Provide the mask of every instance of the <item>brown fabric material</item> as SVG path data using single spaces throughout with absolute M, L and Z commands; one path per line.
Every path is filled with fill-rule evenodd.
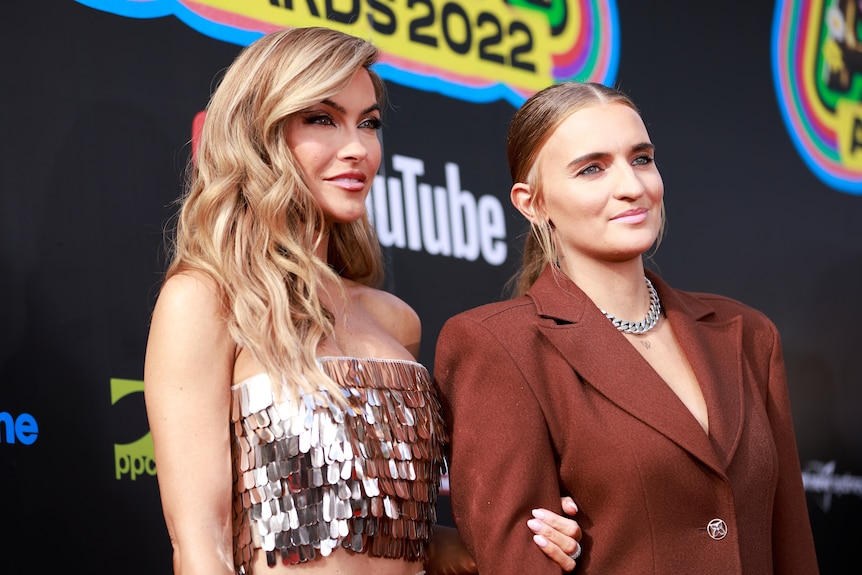
M 560 494 L 571 494 L 581 508 L 577 518 L 585 533 L 577 573 L 603 575 L 692 574 L 703 575 L 782 574 L 812 575 L 818 572 L 793 429 L 780 340 L 774 324 L 761 313 L 726 297 L 678 291 L 651 274 L 666 314 L 702 386 L 710 417 L 710 436 L 706 435 L 691 414 L 642 357 L 573 283 L 546 270 L 526 296 L 477 308 L 454 317 L 445 324 L 438 340 L 434 373 L 440 392 L 450 440 L 450 485 L 453 516 L 466 546 L 475 557 L 480 572 L 498 575 L 561 573 L 524 534 L 524 520 L 533 508 L 558 506 Z M 708 536 L 707 524 L 717 517 L 727 522 L 728 535 L 719 541 Z

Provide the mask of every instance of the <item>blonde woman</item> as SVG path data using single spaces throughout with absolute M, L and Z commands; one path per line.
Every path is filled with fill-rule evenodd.
M 322 27 L 272 32 L 244 49 L 226 73 L 211 100 L 178 219 L 172 259 L 153 314 L 145 365 L 145 398 L 154 444 L 163 509 L 173 549 L 174 572 L 180 575 L 301 572 L 397 575 L 470 572 L 476 567 L 451 531 L 433 524 L 445 433 L 428 372 L 417 361 L 421 325 L 414 311 L 396 296 L 376 288 L 382 275 L 379 248 L 365 212 L 365 200 L 382 157 L 378 134 L 385 86 L 371 68 L 378 54 L 369 42 Z M 576 522 L 545 511 L 546 522 L 529 522 L 544 553 L 568 568 L 579 531 Z

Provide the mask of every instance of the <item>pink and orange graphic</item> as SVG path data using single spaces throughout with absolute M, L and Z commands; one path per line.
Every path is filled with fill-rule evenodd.
M 503 99 L 518 107 L 530 94 L 552 83 L 573 79 L 613 84 L 617 72 L 619 57 L 619 26 L 615 0 L 301 0 L 77 0 L 81 5 L 131 18 L 156 18 L 173 16 L 206 36 L 245 46 L 269 31 L 286 27 L 326 26 L 372 40 L 381 49 L 382 57 L 376 69 L 384 79 L 425 91 L 431 91 L 470 102 L 487 102 Z

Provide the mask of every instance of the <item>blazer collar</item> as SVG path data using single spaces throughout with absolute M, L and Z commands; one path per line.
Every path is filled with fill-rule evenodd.
M 618 332 L 586 295 L 565 276 L 546 269 L 526 295 L 534 302 L 539 319 L 538 329 L 562 355 L 585 382 L 618 406 L 652 427 L 722 474 L 740 440 L 743 422 L 742 341 L 742 325 L 740 316 L 724 322 L 716 322 L 714 309 L 703 300 L 691 294 L 671 289 L 658 275 L 646 272 L 660 296 L 664 313 L 691 365 L 703 391 L 709 415 L 709 437 L 673 392 L 622 334 Z

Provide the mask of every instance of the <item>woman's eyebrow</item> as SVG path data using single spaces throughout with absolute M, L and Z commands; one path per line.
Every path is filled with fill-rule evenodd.
M 579 164 L 597 160 L 611 155 L 606 152 L 592 152 L 577 157 L 572 159 L 567 165 L 567 167 L 572 167 Z
M 609 152 L 591 152 L 572 159 L 567 165 L 567 167 L 571 167 L 580 164 L 604 158 L 611 155 Z M 649 142 L 643 142 L 632 146 L 631 151 L 634 152 L 641 152 L 645 151 L 654 152 L 655 146 Z
M 320 103 L 331 107 L 343 114 L 346 114 L 347 111 L 344 107 L 329 99 L 325 99 Z M 362 111 L 360 115 L 364 115 L 372 111 L 377 111 L 381 108 L 377 102 Z

